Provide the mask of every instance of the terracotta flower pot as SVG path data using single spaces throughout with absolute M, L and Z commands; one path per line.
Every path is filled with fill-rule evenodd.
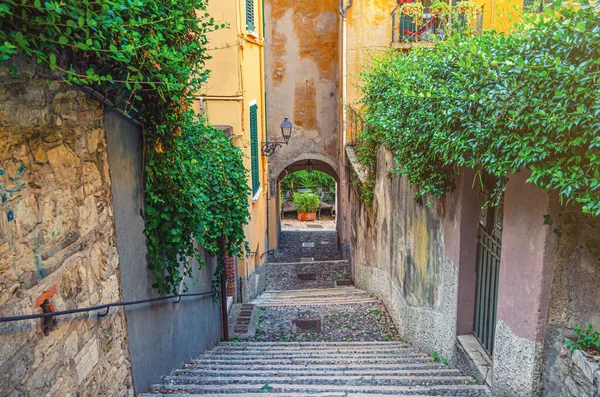
M 298 213 L 298 220 L 303 221 L 313 221 L 317 219 L 317 215 L 316 212 L 314 213 Z

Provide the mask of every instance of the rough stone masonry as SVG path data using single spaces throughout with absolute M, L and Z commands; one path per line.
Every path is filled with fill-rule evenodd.
M 79 308 L 122 300 L 121 296 L 110 183 L 101 105 L 78 90 L 53 81 L 60 80 L 57 76 L 43 75 L 31 64 L 19 60 L 19 70 L 34 75 L 32 80 L 13 77 L 5 68 L 0 71 L 0 316 L 4 317 Z M 114 309 L 109 316 L 99 320 L 96 313 L 67 316 L 45 325 L 39 320 L 0 324 L 0 389 L 4 396 L 118 396 L 133 395 L 124 314 Z

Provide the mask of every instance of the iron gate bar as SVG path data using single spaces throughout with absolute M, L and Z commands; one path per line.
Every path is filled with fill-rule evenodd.
M 210 296 L 215 297 L 218 291 L 214 290 L 210 292 L 200 293 L 194 293 L 175 295 L 143 300 L 124 302 L 118 302 L 96 306 L 84 308 L 36 314 L 6 317 L 0 317 L 0 323 L 23 321 L 32 319 L 36 319 L 53 317 L 86 312 L 105 310 L 105 312 L 98 315 L 98 317 L 102 317 L 106 316 L 112 307 L 119 307 L 136 305 L 166 300 L 175 298 L 178 300 L 172 303 L 179 303 L 182 297 L 201 297 Z
M 490 354 L 493 353 L 495 334 L 497 308 L 499 272 L 501 248 L 501 238 L 494 234 L 489 235 L 481 225 L 479 231 L 479 241 L 477 253 L 477 304 L 475 316 L 475 335 Z

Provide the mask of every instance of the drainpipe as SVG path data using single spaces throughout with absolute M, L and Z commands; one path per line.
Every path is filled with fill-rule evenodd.
M 339 5 L 339 12 L 342 19 L 342 95 L 342 131 L 343 135 L 342 140 L 342 152 L 345 159 L 345 148 L 347 141 L 347 108 L 346 110 L 347 102 L 347 11 L 353 4 L 353 0 L 352 0 L 346 5 L 344 5 L 344 0 L 340 0 Z
M 342 143 L 340 157 L 342 161 L 340 164 L 340 182 L 345 183 L 347 180 L 344 170 L 344 166 L 346 162 L 347 128 L 347 54 L 347 11 L 353 4 L 353 0 L 349 0 L 349 4 L 345 5 L 344 4 L 346 0 L 339 0 L 339 12 L 342 19 L 342 101 Z M 341 228 L 348 229 L 347 228 L 347 215 L 343 211 L 340 218 L 338 215 L 338 208 L 336 208 L 336 223 L 339 234 Z M 336 190 L 336 202 L 338 196 Z M 345 230 L 342 234 L 345 234 Z M 338 234 L 338 240 L 340 235 Z

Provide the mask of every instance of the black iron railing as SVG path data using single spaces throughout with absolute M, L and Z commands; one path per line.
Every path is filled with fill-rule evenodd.
M 362 116 L 361 112 L 356 108 L 348 104 L 347 109 L 347 123 L 346 121 L 347 137 L 348 139 L 347 144 L 351 146 L 355 145 L 357 139 L 365 127 L 365 123 Z
M 87 312 L 104 311 L 98 314 L 98 317 L 104 317 L 108 315 L 111 308 L 137 305 L 168 300 L 173 299 L 177 299 L 172 303 L 179 303 L 182 297 L 205 297 L 210 296 L 214 297 L 218 294 L 216 290 L 211 290 L 213 291 L 202 293 L 189 293 L 177 295 L 173 295 L 143 300 L 118 302 L 83 308 L 68 310 L 43 313 L 6 317 L 0 317 L 0 323 L 4 323 L 37 319 L 44 319 Z

